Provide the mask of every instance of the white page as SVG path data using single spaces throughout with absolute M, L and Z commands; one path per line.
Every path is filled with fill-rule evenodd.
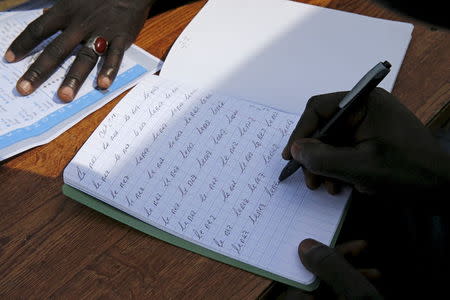
M 281 157 L 281 153 L 299 117 L 253 103 L 174 83 L 157 76 L 149 76 L 139 84 L 114 108 L 79 151 L 64 171 L 64 182 L 97 198 L 147 223 L 194 243 L 281 276 L 305 284 L 312 283 L 315 277 L 302 266 L 297 251 L 299 242 L 306 238 L 314 238 L 326 244 L 330 244 L 343 213 L 349 193 L 349 188 L 337 196 L 330 196 L 323 188 L 313 192 L 305 186 L 302 172 L 298 172 L 280 184 L 277 177 L 286 163 Z
M 350 90 L 362 76 L 380 61 L 388 60 L 392 65 L 391 71 L 379 86 L 391 91 L 409 43 L 413 26 L 410 24 L 385 20 L 284 0 L 210 0 L 187 27 L 176 41 L 168 55 L 160 74 L 163 77 L 211 89 L 235 96 L 254 100 L 267 105 L 291 112 L 302 113 L 308 99 L 314 95 L 332 92 Z
M 80 89 L 75 100 L 68 104 L 59 100 L 56 94 L 59 87 L 75 56 L 70 56 L 54 74 L 31 95 L 24 97 L 18 94 L 15 88 L 17 81 L 37 57 L 45 45 L 49 43 L 50 39 L 34 50 L 32 54 L 19 62 L 11 64 L 2 59 L 0 63 L 0 161 L 33 147 L 49 142 L 89 114 L 101 107 L 132 86 L 146 73 L 153 73 L 159 70 L 161 63 L 159 59 L 151 55 L 134 45 L 126 52 L 116 80 L 107 91 L 96 91 L 96 75 L 99 69 L 99 65 L 96 66 Z M 4 13 L 0 20 L 0 53 L 5 53 L 9 45 L 30 22 L 42 14 L 42 9 L 29 11 Z

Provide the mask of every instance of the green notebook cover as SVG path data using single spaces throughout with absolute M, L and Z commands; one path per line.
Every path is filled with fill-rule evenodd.
M 149 235 L 174 245 L 207 257 L 218 261 L 279 282 L 307 291 L 311 291 L 317 288 L 320 281 L 316 279 L 313 283 L 306 285 L 302 284 L 247 264 L 210 250 L 175 236 L 146 223 L 93 197 L 66 184 L 64 184 L 62 188 L 64 194 L 69 197 L 99 212 Z M 350 200 L 349 200 L 344 211 L 333 239 L 331 245 L 334 246 L 343 222 Z

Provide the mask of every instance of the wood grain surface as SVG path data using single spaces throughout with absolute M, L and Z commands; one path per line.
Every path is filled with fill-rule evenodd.
M 269 280 L 170 245 L 132 229 L 98 213 L 64 196 L 61 192 L 63 169 L 95 128 L 124 95 L 92 114 L 50 143 L 18 155 L 0 164 L 0 298 L 60 298 L 71 299 L 94 298 L 117 299 L 193 299 L 197 298 L 220 299 L 256 299 L 272 284 Z M 370 16 L 414 23 L 413 37 L 398 77 L 393 93 L 426 124 L 448 104 L 450 97 L 450 35 L 448 31 L 401 15 L 367 0 L 317 0 L 305 2 Z M 173 43 L 184 28 L 207 1 L 201 0 L 157 14 L 147 21 L 136 43 L 154 55 L 164 58 Z

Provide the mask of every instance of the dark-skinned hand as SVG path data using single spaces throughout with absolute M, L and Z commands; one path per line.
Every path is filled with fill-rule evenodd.
M 301 163 L 305 176 L 306 185 L 313 190 L 324 183 L 327 190 L 333 194 L 338 192 L 340 183 L 344 182 L 350 184 L 361 193 L 376 194 L 390 193 L 394 191 L 414 193 L 418 192 L 444 190 L 450 182 L 450 156 L 445 153 L 426 127 L 405 107 L 391 94 L 380 88 L 376 88 L 367 98 L 364 106 L 353 112 L 347 117 L 339 133 L 335 133 L 335 143 L 325 143 L 309 137 L 329 119 L 333 116 L 338 109 L 338 104 L 346 93 L 342 92 L 315 96 L 309 100 L 305 110 L 282 153 L 284 159 L 294 159 Z
M 31 94 L 43 83 L 47 80 L 78 45 L 98 36 L 104 37 L 109 43 L 103 65 L 98 75 L 97 82 L 99 88 L 106 89 L 112 84 L 118 72 L 125 50 L 133 43 L 141 29 L 152 5 L 155 0 L 58 0 L 55 5 L 31 23 L 27 27 L 12 43 L 5 54 L 5 58 L 9 63 L 19 61 L 43 41 L 59 31 L 61 32 L 44 50 L 36 60 L 17 82 L 17 89 L 20 94 L 25 95 Z M 85 46 L 79 50 L 76 58 L 61 85 L 58 91 L 59 98 L 66 102 L 72 101 L 85 80 L 98 61 L 98 55 L 91 49 Z
M 381 295 L 368 279 L 374 280 L 379 278 L 381 273 L 376 269 L 357 269 L 350 264 L 346 257 L 350 259 L 360 255 L 363 250 L 367 247 L 367 243 L 361 240 L 344 243 L 333 249 L 313 239 L 306 239 L 301 242 L 298 249 L 300 258 L 304 266 L 318 277 L 322 282 L 317 290 L 310 293 L 289 287 L 282 298 L 286 300 L 319 299 L 382 299 Z

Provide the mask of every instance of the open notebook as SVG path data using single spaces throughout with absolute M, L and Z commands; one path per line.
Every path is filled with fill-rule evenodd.
M 323 86 L 323 90 L 348 90 L 377 62 L 387 59 L 394 65 L 384 83 L 389 91 L 392 87 L 411 38 L 411 25 L 371 18 L 280 0 L 241 0 L 237 15 L 226 2 L 237 4 L 235 0 L 215 0 L 209 2 L 181 35 L 173 47 L 160 76 L 148 76 L 121 100 L 89 138 L 64 171 L 65 194 L 99 211 L 146 233 L 181 247 L 281 282 L 307 290 L 317 287 L 317 279 L 301 265 L 297 252 L 298 243 L 309 236 L 332 246 L 342 222 L 350 193 L 349 187 L 337 196 L 330 196 L 322 189 L 311 191 L 304 186 L 302 171 L 279 183 L 277 178 L 286 162 L 281 159 L 281 152 L 297 122 L 309 95 L 318 92 L 315 87 Z M 321 35 L 321 28 L 305 26 L 292 28 L 302 33 L 290 37 L 291 43 L 297 43 L 296 47 L 271 48 L 273 55 L 266 54 L 250 64 L 243 63 L 259 56 L 251 56 L 251 43 L 242 43 L 242 57 L 236 49 L 228 53 L 203 53 L 202 46 L 208 48 L 207 33 L 215 24 L 207 19 L 219 16 L 219 7 L 232 24 L 240 21 L 243 31 L 258 31 L 260 17 L 269 11 L 285 10 L 285 15 L 274 15 L 271 21 L 275 24 L 284 24 L 282 19 L 291 19 L 292 24 L 301 24 L 302 18 L 312 13 L 319 15 L 327 31 L 333 29 L 333 34 L 341 36 L 345 44 L 336 43 L 338 51 L 328 50 L 336 59 L 331 60 L 320 51 L 307 59 L 316 62 L 316 74 L 309 74 L 313 66 L 297 56 L 303 45 L 317 42 Z M 272 74 L 270 69 L 258 68 L 259 63 L 268 66 L 286 66 L 295 63 L 299 82 L 294 83 L 291 72 Z M 362 29 L 366 36 L 374 36 L 379 44 L 387 44 L 388 48 L 372 49 L 372 44 L 356 40 L 351 43 L 345 37 L 359 35 Z M 222 48 L 228 41 L 229 47 L 239 49 L 241 37 L 238 32 L 236 41 L 224 27 L 216 39 L 223 35 Z M 356 50 L 366 54 L 366 60 L 338 69 Z M 338 22 L 334 26 L 325 26 L 335 18 L 342 19 L 350 31 L 343 31 Z M 257 69 L 233 73 L 232 69 L 240 65 Z M 337 74 L 338 88 L 332 79 L 327 77 L 329 73 Z M 272 33 L 273 44 L 286 44 L 279 39 Z M 202 51 L 199 59 L 191 49 Z M 269 41 L 265 40 L 266 49 L 271 49 Z M 215 45 L 211 45 L 211 51 L 219 51 Z M 318 83 L 318 73 L 325 76 Z
M 297 250 L 298 242 L 307 237 L 312 237 L 330 245 L 343 213 L 349 193 L 348 189 L 339 196 L 330 196 L 323 190 L 312 192 L 306 188 L 300 172 L 282 183 L 278 183 L 278 176 L 285 164 L 280 153 L 297 121 L 298 116 L 249 102 L 186 86 L 154 76 L 147 78 L 130 92 L 113 110 L 96 130 L 64 171 L 64 182 L 140 220 L 187 241 L 295 282 L 309 284 L 313 282 L 313 276 L 303 268 L 298 258 Z

